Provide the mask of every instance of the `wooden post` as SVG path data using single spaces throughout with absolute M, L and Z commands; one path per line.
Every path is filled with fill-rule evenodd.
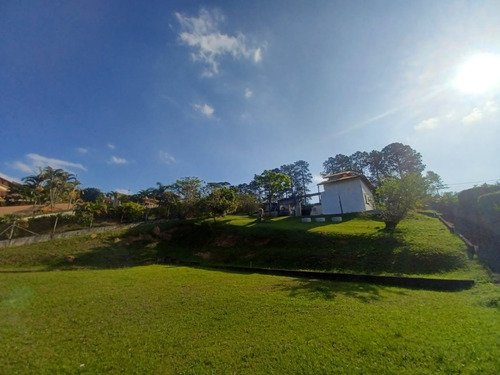
M 54 225 L 53 230 L 51 234 L 51 239 L 53 239 L 57 225 L 58 221 L 58 217 L 60 216 L 56 215 L 56 219 Z
M 14 221 L 11 227 L 10 234 L 9 233 L 9 238 L 8 247 L 10 247 L 12 238 L 13 237 L 13 233 L 16 226 L 16 221 Z

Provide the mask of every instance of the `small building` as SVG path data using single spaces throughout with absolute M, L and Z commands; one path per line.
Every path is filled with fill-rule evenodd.
M 0 202 L 4 201 L 5 197 L 7 194 L 12 184 L 12 182 L 7 180 L 4 178 L 0 176 Z
M 324 215 L 331 215 L 371 211 L 375 209 L 374 197 L 373 194 L 375 190 L 373 186 L 365 176 L 354 172 L 347 171 L 325 176 L 325 181 L 321 182 L 318 186 L 323 186 L 324 191 L 320 194 L 321 200 L 321 207 L 320 212 Z

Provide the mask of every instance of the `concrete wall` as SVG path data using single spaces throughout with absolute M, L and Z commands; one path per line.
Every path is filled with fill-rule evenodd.
M 350 179 L 343 181 L 338 181 L 334 183 L 324 185 L 324 191 L 321 196 L 322 213 L 327 215 L 332 214 L 348 213 L 369 211 L 374 209 L 373 204 L 373 196 L 369 189 L 365 186 L 360 179 Z M 342 210 L 339 201 L 339 197 L 342 204 Z M 365 199 L 366 195 L 369 199 Z

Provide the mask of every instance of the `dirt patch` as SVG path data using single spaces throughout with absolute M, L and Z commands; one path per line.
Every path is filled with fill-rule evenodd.
M 238 241 L 238 238 L 234 235 L 223 235 L 225 236 L 220 236 L 214 240 L 214 245 L 218 247 L 232 247 L 236 245 Z
M 199 253 L 195 253 L 194 255 L 199 257 L 205 260 L 207 260 L 211 259 L 212 255 L 210 252 L 197 252 Z

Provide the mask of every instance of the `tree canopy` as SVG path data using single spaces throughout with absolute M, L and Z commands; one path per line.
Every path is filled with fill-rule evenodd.
M 420 174 L 426 168 L 422 161 L 421 154 L 412 149 L 410 146 L 399 143 L 392 143 L 383 148 L 381 151 L 374 150 L 370 152 L 364 152 L 358 151 L 349 156 L 338 153 L 335 157 L 329 157 L 323 164 L 324 169 L 322 173 L 324 175 L 334 174 L 346 171 L 351 171 L 363 174 L 375 185 L 377 186 L 383 178 L 394 176 L 401 177 L 407 173 L 415 173 Z

